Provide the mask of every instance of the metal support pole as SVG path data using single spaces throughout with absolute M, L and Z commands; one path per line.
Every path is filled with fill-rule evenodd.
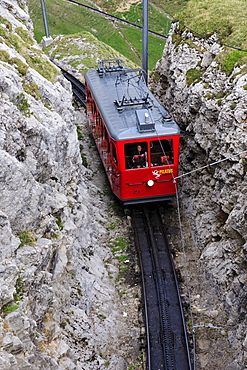
M 145 74 L 145 80 L 147 84 L 148 78 L 148 0 L 143 0 L 143 13 L 142 36 L 142 69 L 144 70 Z
M 46 36 L 42 38 L 43 46 L 44 47 L 45 47 L 49 46 L 52 42 L 53 40 L 49 33 L 49 29 L 48 24 L 46 10 L 45 4 L 45 0 L 41 0 L 42 13 L 43 17 L 45 32 Z
M 41 0 L 41 4 L 43 17 L 44 24 L 46 37 L 48 38 L 50 37 L 48 24 L 46 11 L 45 2 L 44 0 Z

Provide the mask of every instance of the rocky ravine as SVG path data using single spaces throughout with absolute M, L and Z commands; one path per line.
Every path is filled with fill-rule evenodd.
M 32 37 L 32 26 L 24 1 L 0 0 L 0 52 L 0 160 L 1 164 L 0 231 L 1 274 L 0 369 L 97 369 L 124 370 L 132 366 L 142 367 L 139 357 L 139 288 L 130 280 L 126 286 L 120 278 L 118 261 L 115 250 L 128 244 L 128 225 L 124 218 L 117 217 L 107 196 L 98 170 L 99 164 L 86 133 L 82 130 L 79 143 L 75 126 L 85 127 L 85 117 L 72 107 L 70 86 L 42 52 Z M 191 295 L 192 317 L 196 332 L 196 369 L 244 370 L 247 366 L 246 300 L 246 155 L 241 155 L 180 179 L 181 212 Z M 154 83 L 149 84 L 182 127 L 181 174 L 246 150 L 246 93 L 247 77 L 242 68 L 235 69 L 229 77 L 221 70 L 217 57 L 222 50 L 216 39 L 204 41 L 174 25 L 162 58 L 157 65 Z M 175 261 L 185 281 L 181 240 L 173 238 Z M 165 216 L 171 232 L 178 227 L 175 204 Z M 89 151 L 87 169 L 82 164 L 79 145 Z M 192 85 L 187 78 L 194 71 L 200 72 Z M 184 288 L 184 301 L 188 303 L 186 288 Z
M 247 368 L 247 342 L 246 329 L 247 289 L 246 257 L 247 249 L 247 184 L 247 153 L 241 155 L 181 178 L 180 183 L 180 197 L 182 208 L 183 228 L 191 294 L 191 305 L 196 335 L 196 351 L 197 369 L 243 370 Z M 247 150 L 247 81 L 246 66 L 234 68 L 229 76 L 223 72 L 218 57 L 223 49 L 217 42 L 216 36 L 207 40 L 199 39 L 190 32 L 180 28 L 178 24 L 173 24 L 170 35 L 161 60 L 157 63 L 151 87 L 174 117 L 182 129 L 181 143 L 180 175 Z M 181 243 L 177 243 L 177 266 L 183 270 L 183 256 L 181 252 Z M 194 80 L 188 80 L 194 74 Z
M 125 284 L 118 263 L 129 244 L 128 226 L 124 218 L 119 218 L 112 209 L 109 197 L 104 196 L 104 184 L 99 182 L 99 186 L 93 184 L 92 178 L 97 175 L 99 164 L 92 148 L 88 158 L 88 168 L 83 167 L 76 127 L 85 128 L 85 116 L 73 108 L 71 86 L 43 53 L 32 37 L 32 25 L 24 1 L 0 0 L 0 95 L 0 186 L 1 190 L 0 205 L 0 285 L 1 289 L 0 302 L 0 370 L 54 369 L 98 369 L 125 370 L 132 365 L 139 366 L 139 339 L 140 335 L 138 311 L 140 292 L 136 283 Z M 85 134 L 80 132 L 81 145 L 92 147 Z M 123 263 L 128 266 L 129 261 L 125 258 Z

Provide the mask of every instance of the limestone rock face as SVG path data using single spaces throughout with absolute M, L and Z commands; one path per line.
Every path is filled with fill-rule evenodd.
M 247 365 L 243 345 L 246 329 L 246 291 L 247 205 L 247 123 L 247 89 L 247 81 L 246 66 L 235 67 L 229 75 L 225 73 L 217 57 L 223 49 L 215 36 L 206 40 L 198 38 L 189 31 L 181 30 L 178 24 L 173 24 L 162 58 L 157 64 L 150 87 L 159 97 L 181 127 L 180 175 L 190 173 L 179 180 L 180 195 L 184 210 L 189 218 L 194 244 L 194 259 L 202 268 L 202 273 L 198 267 L 197 274 L 203 275 L 215 290 L 216 297 L 211 297 L 211 302 L 216 299 L 220 308 L 219 313 L 215 320 L 216 326 L 225 325 L 227 331 L 228 349 L 234 347 L 233 352 L 229 351 L 228 362 L 220 365 L 222 369 L 244 369 Z M 205 298 L 200 300 L 203 307 L 203 301 L 210 300 L 209 292 L 200 285 L 198 292 Z M 198 276 L 192 276 L 192 285 L 198 285 Z M 201 369 L 205 365 L 202 354 L 200 359 Z M 235 335 L 234 346 L 230 341 Z M 199 322 L 205 319 L 198 317 Z M 210 307 L 215 309 L 216 303 Z
M 99 369 L 116 366 L 125 370 L 130 364 L 124 359 L 138 358 L 138 321 L 132 325 L 123 315 L 120 296 L 112 279 L 118 276 L 118 265 L 108 245 L 107 225 L 111 223 L 102 195 L 101 189 L 92 184 L 93 171 L 83 167 L 77 132 L 77 125 L 85 125 L 86 115 L 73 109 L 71 87 L 61 74 L 59 69 L 49 61 L 32 37 L 32 26 L 24 0 L 0 0 L 0 185 L 0 309 L 0 368 L 5 370 L 38 369 L 74 369 Z M 120 236 L 115 229 L 113 239 Z

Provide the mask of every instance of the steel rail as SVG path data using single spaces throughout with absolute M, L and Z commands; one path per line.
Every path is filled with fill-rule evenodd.
M 163 342 L 166 365 L 166 369 L 174 369 L 174 357 L 171 333 L 171 327 L 169 313 L 167 292 L 164 286 L 164 277 L 161 268 L 159 258 L 157 251 L 158 246 L 153 233 L 151 221 L 148 214 L 147 207 L 143 207 L 143 210 L 147 227 L 148 229 L 149 238 L 151 246 L 151 253 L 153 260 L 154 267 L 156 275 L 156 280 L 157 298 L 158 298 L 160 314 L 162 322 L 162 342 Z
M 132 209 L 132 220 L 135 237 L 140 263 L 140 267 L 142 278 L 145 322 L 146 327 L 147 349 L 147 354 L 146 369 L 151 370 L 165 369 L 168 370 L 191 370 L 190 355 L 185 323 L 175 270 L 159 213 L 154 205 L 147 205 Z
M 139 265 L 141 273 L 142 285 L 142 292 L 144 304 L 144 315 L 146 331 L 146 339 L 147 363 L 146 365 L 147 369 L 151 369 L 151 345 L 150 341 L 149 324 L 148 308 L 147 301 L 147 294 L 145 282 L 144 267 L 142 262 L 141 253 L 141 249 L 140 242 L 138 236 L 137 230 L 138 229 L 134 228 L 135 240 L 136 247 L 139 257 Z
M 187 330 L 186 323 L 183 311 L 182 299 L 181 299 L 179 286 L 177 277 L 174 263 L 171 252 L 170 251 L 167 235 L 168 234 L 164 233 L 164 237 L 165 239 L 169 250 L 170 260 L 174 276 L 175 277 L 174 282 L 176 287 L 178 302 L 181 314 L 181 316 L 183 331 L 185 333 L 187 333 Z M 184 338 L 185 340 L 185 344 L 187 355 L 187 360 L 189 365 L 189 369 L 192 370 L 191 358 L 190 354 L 188 337 L 186 334 Z M 162 219 L 161 214 L 160 215 L 160 219 Z M 159 212 L 160 214 L 160 209 Z
M 140 268 L 142 277 L 144 308 L 146 331 L 147 356 L 146 367 L 149 370 L 192 370 L 191 366 L 188 341 L 186 332 L 186 328 L 175 270 L 161 218 L 158 212 L 158 208 L 153 204 L 148 204 L 134 207 L 132 210 L 132 220 L 135 237 L 140 263 Z M 60 67 L 63 74 L 72 84 L 74 93 L 79 90 L 80 94 L 85 94 L 85 86 L 71 74 Z
M 66 71 L 66 70 L 59 66 L 58 66 L 60 69 L 65 78 L 71 82 L 72 86 L 72 91 L 75 96 L 80 102 L 83 106 L 85 109 L 86 107 L 86 92 L 85 85 L 74 76 L 70 73 Z

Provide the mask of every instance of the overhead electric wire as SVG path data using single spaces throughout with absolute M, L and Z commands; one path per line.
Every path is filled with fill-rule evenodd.
M 175 17 L 163 7 L 163 5 L 158 2 L 154 3 L 153 2 L 153 6 L 158 4 L 163 11 L 176 22 L 178 22 L 194 34 L 195 34 L 204 39 L 210 42 L 218 43 L 221 46 L 227 47 L 233 49 L 244 52 L 247 52 L 247 50 L 242 48 L 227 44 L 217 40 L 213 40 L 206 36 L 196 31 L 195 31 Z M 69 3 L 80 6 L 90 11 L 98 14 L 103 16 L 104 17 L 111 17 L 112 19 L 130 26 L 141 30 L 143 28 L 135 23 L 127 21 L 121 18 L 117 17 L 98 9 L 89 6 L 75 1 L 73 0 L 65 0 Z M 167 39 L 168 37 L 169 36 L 150 30 L 147 31 L 152 34 L 155 36 Z M 114 33 L 114 30 L 111 31 L 103 32 L 99 34 L 98 32 L 97 37 L 109 33 Z M 111 20 L 107 20 L 111 22 L 113 21 Z M 139 55 L 138 57 L 137 55 L 138 59 L 140 59 Z M 153 55 L 151 54 L 149 53 L 149 55 Z
M 247 52 L 247 50 L 242 48 L 227 44 L 223 43 L 220 41 L 216 40 L 212 40 L 208 37 L 196 31 L 195 31 L 175 17 L 164 8 L 163 5 L 158 2 L 154 5 L 158 4 L 163 11 L 171 17 L 174 21 L 174 22 L 178 22 L 194 34 L 195 34 L 204 39 L 210 42 L 218 43 L 219 45 L 234 49 L 240 51 Z M 105 12 L 100 10 L 81 3 L 77 2 L 73 0 L 65 0 L 69 3 L 80 6 L 92 12 L 94 12 L 105 17 L 111 17 L 116 20 L 130 26 L 137 28 L 141 30 L 142 28 L 143 27 L 137 25 L 137 24 L 127 21 L 121 18 L 117 17 Z M 148 30 L 148 32 L 159 37 L 166 39 L 168 38 L 168 36 L 151 30 Z M 61 4 L 55 3 L 59 6 Z M 105 33 L 103 33 L 99 35 L 103 35 Z M 113 21 L 108 20 L 108 21 L 112 22 Z M 110 30 L 109 33 L 111 32 Z
M 195 335 L 193 314 L 191 297 L 189 281 L 189 275 L 187 267 L 187 259 L 185 249 L 185 244 L 183 230 L 182 224 L 180 207 L 179 202 L 177 185 L 176 181 L 174 181 L 176 192 L 176 201 L 179 226 L 181 243 L 183 255 L 184 266 L 186 281 L 186 286 L 188 298 L 189 308 L 189 313 L 191 324 L 192 329 L 191 332 L 192 337 L 193 357 L 193 366 L 194 370 L 196 370 L 196 340 Z
M 60 15 L 60 16 L 57 17 L 63 20 L 65 20 L 70 24 L 71 24 L 75 25 L 84 30 L 83 25 L 80 23 L 76 23 L 75 21 L 71 21 L 69 20 L 67 14 L 65 17 Z M 67 13 L 74 14 L 76 13 L 75 9 L 69 8 L 64 9 L 63 7 L 64 11 L 63 15 L 64 14 Z M 101 24 L 100 18 L 99 20 L 98 18 L 97 22 L 92 22 L 92 26 L 93 25 Z M 57 6 L 61 7 L 61 4 L 55 1 L 53 4 L 54 5 L 59 5 Z M 105 34 L 109 32 L 105 32 L 101 34 Z M 115 30 L 111 31 L 114 32 L 114 31 Z
M 133 27 L 141 30 L 142 28 L 142 27 L 136 24 L 115 16 L 101 10 L 96 9 L 87 5 L 80 3 L 77 2 L 73 0 L 66 0 L 66 1 L 82 7 L 105 17 L 109 17 L 116 21 L 120 22 Z M 164 35 L 151 30 L 148 30 L 149 33 L 158 36 L 156 37 L 167 39 L 167 36 Z
M 184 174 L 178 176 L 174 178 L 175 180 L 188 175 L 195 172 L 200 171 L 207 168 L 211 166 L 213 166 L 220 163 L 233 158 L 241 155 L 247 153 L 247 150 L 246 150 L 244 151 L 243 151 L 239 153 L 235 154 L 231 156 L 218 161 L 216 161 L 214 162 L 199 168 L 195 169 Z
M 184 239 L 182 229 L 181 218 L 179 204 L 178 196 L 178 192 L 176 190 L 177 198 L 177 205 L 178 213 L 180 228 L 182 248 L 184 257 L 184 263 L 186 274 L 186 280 L 190 310 L 190 314 L 192 326 L 193 347 L 194 349 L 194 367 L 195 365 L 195 343 L 194 328 L 198 327 L 193 324 L 193 317 L 191 299 L 190 295 L 189 282 L 188 284 L 189 278 L 187 268 L 186 255 L 185 250 Z M 212 163 L 199 168 L 193 170 L 189 172 L 173 178 L 175 180 L 190 174 L 204 169 L 208 167 L 212 166 L 241 155 L 247 153 L 247 151 L 244 151 L 218 161 Z M 192 30 L 192 29 L 181 22 L 180 23 L 187 29 L 201 37 L 209 41 L 218 43 L 219 45 L 245 52 L 247 52 L 247 50 L 237 47 L 230 45 L 225 44 L 219 41 L 213 40 L 197 32 Z M 245 129 L 239 126 L 235 123 L 230 121 L 230 120 L 223 117 L 220 118 L 232 124 L 232 123 L 237 127 L 244 131 L 246 131 Z M 97 35 L 97 36 L 115 32 L 115 30 L 105 32 Z M 170 14 L 166 10 L 166 13 L 170 15 L 174 20 L 179 22 L 180 21 L 176 19 Z M 207 108 L 206 104 L 204 103 L 205 108 L 209 111 L 213 111 L 211 109 Z M 98 13 L 107 14 L 108 13 L 101 12 Z M 134 25 L 138 28 L 142 28 L 141 27 Z M 235 116 L 233 119 L 236 121 Z M 73 3 L 75 1 L 69 1 Z M 177 185 L 175 184 L 175 185 L 177 189 Z M 118 26 L 121 28 L 122 26 Z M 241 124 L 239 122 L 236 123 Z
M 70 4 L 80 6 L 85 9 L 98 15 L 104 17 L 108 22 L 113 23 L 116 28 L 112 30 L 104 32 L 97 32 L 95 35 L 96 37 L 103 36 L 107 34 L 114 34 L 114 32 L 118 32 L 121 37 L 126 41 L 121 33 L 118 29 L 124 29 L 124 27 L 133 27 L 140 31 L 141 32 L 142 31 L 142 27 L 137 25 L 136 23 L 130 22 L 118 17 L 114 16 L 110 14 L 100 10 L 72 0 L 65 0 Z M 163 39 L 167 40 L 167 36 L 163 34 L 150 30 L 149 31 L 149 36 L 157 37 Z M 136 56 L 137 59 L 141 61 L 141 57 L 137 48 L 131 42 L 131 47 Z M 80 25 L 75 23 L 69 22 L 68 20 L 66 21 L 72 24 L 75 24 L 80 27 Z M 150 56 L 154 55 L 149 50 L 149 56 Z M 107 17 L 111 17 L 113 19 L 107 19 Z M 59 19 L 65 19 L 60 16 Z M 56 5 L 60 5 L 61 4 L 55 3 Z M 74 12 L 74 10 L 71 11 Z M 116 22 L 113 21 L 115 20 Z M 96 24 L 98 23 L 93 23 Z
M 66 11 L 64 10 L 63 14 L 59 16 L 58 17 L 58 18 L 67 22 L 70 24 L 72 24 L 78 26 L 79 28 L 83 28 L 80 24 L 73 21 L 73 22 L 69 20 L 67 15 L 64 14 L 67 13 L 71 13 L 69 14 L 75 13 L 75 10 L 74 10 L 70 8 L 66 8 Z M 107 34 L 111 34 L 118 33 L 122 38 L 125 42 L 127 42 L 116 27 L 111 30 L 107 31 L 99 33 L 99 32 L 92 34 L 96 37 L 103 36 Z M 141 58 L 138 51 L 134 46 L 135 45 L 131 44 L 132 50 L 135 52 L 136 58 L 140 60 L 141 62 Z M 97 22 L 93 22 L 92 26 L 97 26 L 99 23 L 101 26 L 101 22 L 99 19 Z M 119 24 L 118 23 L 117 27 L 121 28 L 126 26 L 124 25 Z M 59 6 L 61 5 L 57 2 L 54 2 L 54 4 Z M 70 3 L 70 1 L 68 0 L 67 1 Z M 106 19 L 106 21 L 110 21 L 108 20 Z
M 142 30 L 142 27 L 135 24 L 135 23 L 127 21 L 121 18 L 112 15 L 106 12 L 94 8 L 81 3 L 79 3 L 73 0 L 65 0 L 67 1 L 78 5 L 102 15 L 112 17 L 112 18 L 137 28 Z M 178 22 L 182 24 L 182 25 L 193 33 L 196 34 L 202 38 L 206 39 L 210 41 L 210 37 L 206 37 L 205 35 L 198 33 L 200 32 L 195 31 L 168 12 L 158 1 L 158 4 L 163 11 L 167 14 L 176 22 Z M 219 41 L 213 40 L 215 42 L 221 45 L 221 46 L 225 46 L 234 49 L 245 52 L 247 52 L 247 50 L 231 45 L 226 44 Z M 162 34 L 151 30 L 148 30 L 148 32 L 158 36 L 159 37 L 168 38 L 168 36 Z
M 234 49 L 245 52 L 247 52 L 247 50 L 242 48 L 231 45 L 226 44 L 216 40 L 211 40 L 210 37 L 208 37 L 204 35 L 199 33 L 200 32 L 195 31 L 185 24 L 178 19 L 176 18 L 166 10 L 163 6 L 163 5 L 158 2 L 157 2 L 158 4 L 164 12 L 170 16 L 174 21 L 175 22 L 179 22 L 182 26 L 186 28 L 194 34 L 195 34 L 201 37 L 202 38 L 212 42 L 218 43 L 219 45 Z M 217 33 L 216 30 L 215 32 Z

